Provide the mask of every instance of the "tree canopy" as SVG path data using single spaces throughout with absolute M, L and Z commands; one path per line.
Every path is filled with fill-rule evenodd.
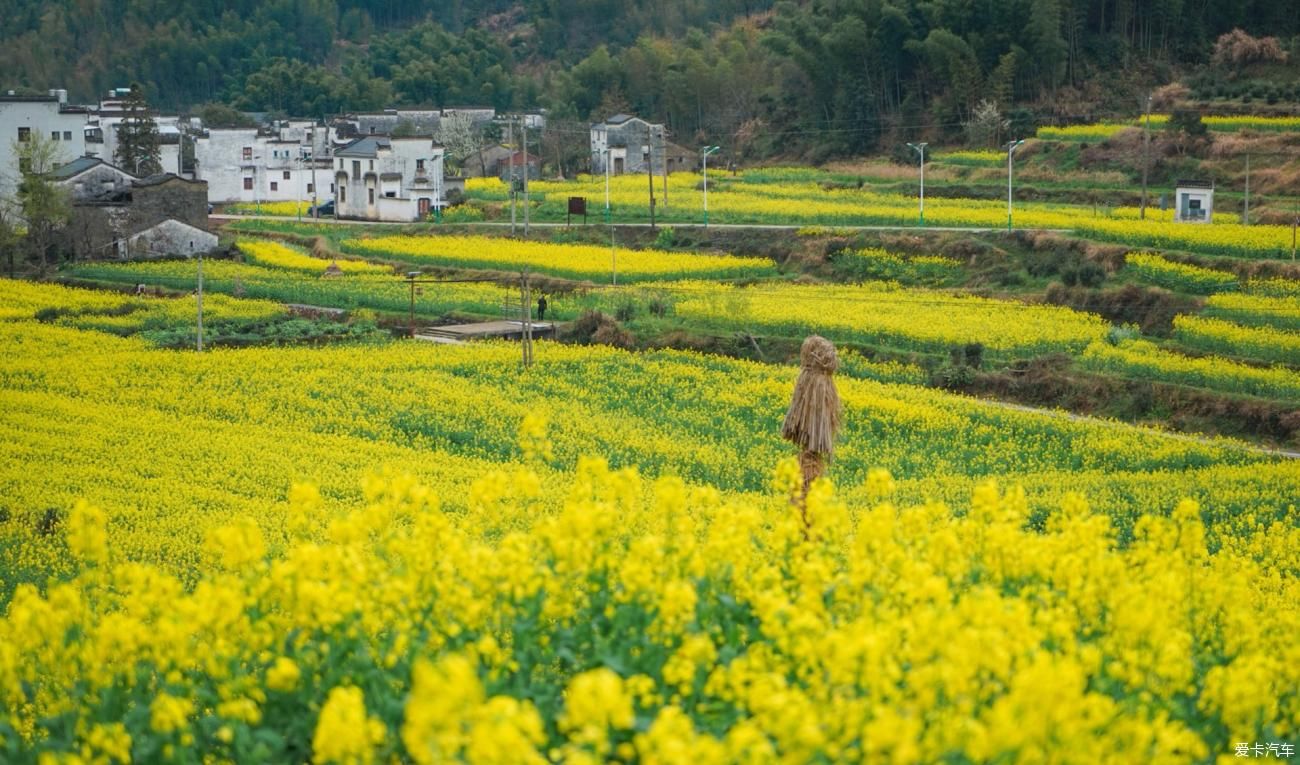
M 138 81 L 155 107 L 172 110 L 217 102 L 241 109 L 310 116 L 404 105 L 439 106 L 486 105 L 502 110 L 544 107 L 579 124 L 624 108 L 668 124 L 675 140 L 722 142 L 755 154 L 799 147 L 826 154 L 868 150 L 889 130 L 961 133 L 978 106 L 989 101 L 1005 115 L 1031 109 L 1044 118 L 1078 117 L 1082 111 L 1133 113 L 1140 93 L 1190 66 L 1233 66 L 1227 76 L 1208 77 L 1199 86 L 1218 92 L 1246 66 L 1286 67 L 1292 74 L 1259 90 L 1271 99 L 1300 99 L 1295 73 L 1300 57 L 1300 17 L 1292 0 L 996 0 L 780 0 L 514 0 L 191 0 L 124 2 L 117 0 L 0 0 L 0 65 L 15 86 L 66 87 L 84 101 L 126 81 Z

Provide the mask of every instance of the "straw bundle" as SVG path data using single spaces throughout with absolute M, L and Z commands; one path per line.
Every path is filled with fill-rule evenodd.
M 783 424 L 782 436 L 800 448 L 799 462 L 803 479 L 803 493 L 805 497 L 812 482 L 824 473 L 826 465 L 833 456 L 835 434 L 839 429 L 842 410 L 839 396 L 832 377 L 838 366 L 838 358 L 833 344 L 824 338 L 815 335 L 807 338 L 801 348 L 801 370 L 795 386 L 790 407 Z M 811 520 L 804 517 L 805 537 Z
M 808 452 L 830 459 L 833 455 L 834 437 L 840 425 L 841 404 L 832 376 L 839 364 L 834 344 L 824 338 L 815 335 L 807 338 L 801 347 L 801 371 L 795 386 L 790 407 L 785 418 L 782 430 L 783 437 Z

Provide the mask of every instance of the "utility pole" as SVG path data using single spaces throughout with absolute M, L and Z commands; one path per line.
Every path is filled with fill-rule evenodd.
M 653 165 L 653 147 L 651 129 L 648 126 L 646 137 L 646 164 L 648 183 L 649 197 L 650 226 L 653 231 L 655 228 L 655 209 L 656 203 L 654 190 Z
M 1249 225 L 1250 195 L 1250 154 L 1246 153 L 1245 178 L 1245 191 L 1243 212 L 1242 221 L 1243 225 Z
M 528 149 L 528 137 L 527 132 L 528 128 L 525 114 L 521 119 L 520 125 L 522 134 L 523 154 L 523 178 L 524 200 L 524 234 L 526 238 L 529 234 L 529 223 L 530 219 L 529 198 L 529 183 L 530 167 Z
M 1021 140 L 1014 140 L 1008 143 L 1008 174 L 1007 197 L 1007 229 L 1009 233 L 1012 229 L 1012 186 L 1013 164 L 1013 156 L 1015 149 L 1025 142 L 1022 138 Z
M 525 369 L 530 368 L 533 360 L 532 346 L 531 295 L 528 270 L 526 269 L 521 272 L 520 280 L 521 286 L 521 344 L 522 362 Z
M 720 146 L 706 146 L 701 150 L 702 160 L 703 188 L 703 201 L 704 223 L 705 228 L 708 228 L 708 189 L 707 160 L 710 155 L 720 150 Z
M 661 126 L 659 133 L 660 137 L 660 147 L 662 166 L 663 194 L 665 210 L 669 207 L 668 178 L 668 163 L 666 151 L 666 139 L 664 130 Z
M 313 218 L 319 221 L 319 203 L 318 199 L 319 195 L 316 172 L 316 146 L 315 135 L 316 129 L 314 126 L 311 131 L 311 148 L 310 153 L 312 188 L 312 198 Z M 326 133 L 328 136 L 328 126 L 326 126 Z
M 411 271 L 407 273 L 410 290 L 410 298 L 408 320 L 408 327 L 409 337 L 415 338 L 414 310 L 416 279 L 420 275 L 420 271 Z
M 514 237 L 516 233 L 516 193 L 515 189 L 516 179 L 514 157 L 515 159 L 515 147 L 513 135 L 514 125 L 514 120 L 510 118 L 507 122 L 508 126 L 508 137 L 511 151 L 509 159 L 509 188 L 511 207 L 511 236 Z
M 197 283 L 197 341 L 196 348 L 199 353 L 203 350 L 203 255 L 201 250 L 198 254 Z
M 1148 91 L 1145 100 L 1145 119 L 1143 139 L 1142 195 L 1140 213 L 1140 218 L 1145 220 L 1148 200 L 1149 146 L 1151 95 Z
M 606 155 L 605 166 L 605 219 L 607 224 L 612 225 L 612 215 L 610 203 L 610 179 L 611 173 L 610 166 L 612 162 L 612 150 L 608 143 L 608 134 L 606 131 L 606 142 L 605 151 Z
M 907 145 L 917 152 L 919 156 L 920 182 L 919 211 L 919 225 L 924 228 L 924 178 L 925 156 L 925 149 L 929 143 L 923 142 L 914 144 L 909 142 Z

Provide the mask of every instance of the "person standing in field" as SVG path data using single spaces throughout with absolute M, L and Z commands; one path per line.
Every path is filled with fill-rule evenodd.
M 537 305 L 538 311 L 538 320 L 540 321 L 544 320 L 544 316 L 548 305 L 548 303 L 544 294 L 539 296 Z

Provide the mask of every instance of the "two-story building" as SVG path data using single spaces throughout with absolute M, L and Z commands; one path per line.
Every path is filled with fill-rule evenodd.
M 429 136 L 409 137 L 365 136 L 334 152 L 333 182 L 335 186 L 335 215 L 340 218 L 405 222 L 420 220 L 444 205 L 444 149 Z
M 330 168 L 331 128 L 307 120 L 294 120 L 276 123 L 266 128 L 212 128 L 194 141 L 196 178 L 207 182 L 211 201 L 215 203 L 314 200 L 328 200 L 335 195 Z
M 652 166 L 652 173 L 661 173 L 667 133 L 663 124 L 648 122 L 632 115 L 617 114 L 600 123 L 593 124 L 590 129 L 591 173 L 599 175 L 608 172 L 612 175 L 646 172 L 648 165 Z
M 18 95 L 13 91 L 0 95 L 0 200 L 12 199 L 21 181 L 23 170 L 18 149 L 38 135 L 55 145 L 54 165 L 62 165 L 86 154 L 86 125 L 89 111 L 83 107 L 68 105 L 66 90 L 55 90 L 44 96 L 30 96 Z

